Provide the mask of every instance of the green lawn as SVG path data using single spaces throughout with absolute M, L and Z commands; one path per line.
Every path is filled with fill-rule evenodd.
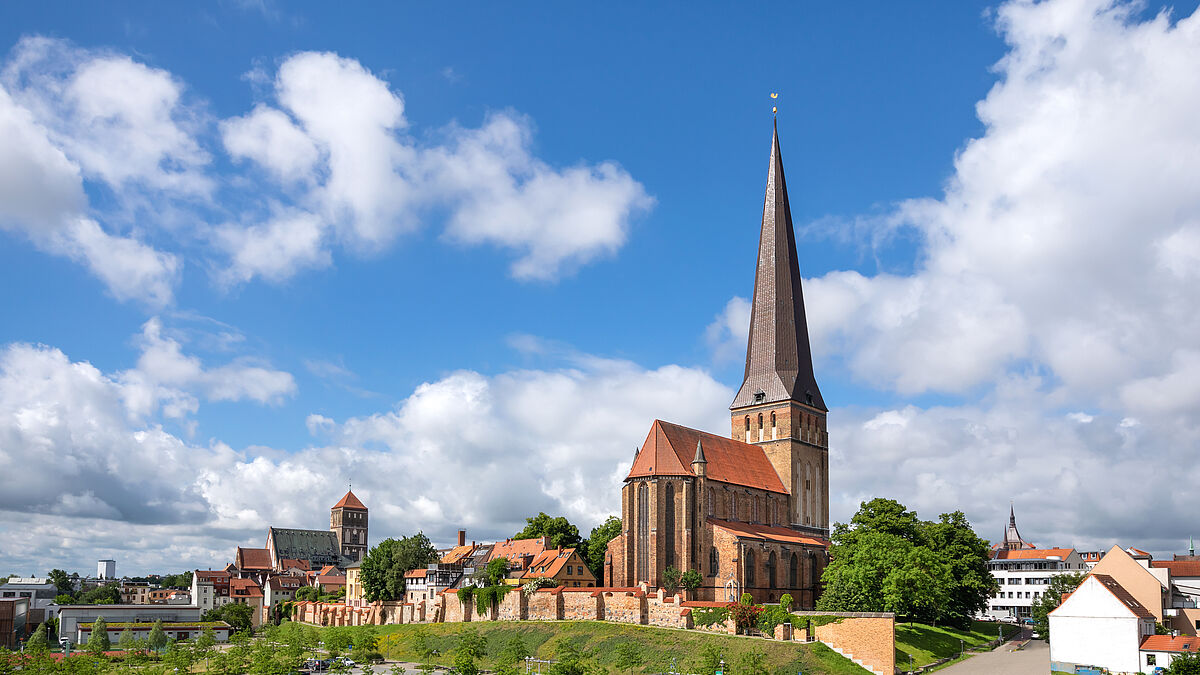
M 911 654 L 913 666 L 921 666 L 947 657 L 958 656 L 964 643 L 968 652 L 972 647 L 981 646 L 998 636 L 998 627 L 1003 627 L 1006 638 L 1014 635 L 1018 629 L 1016 625 L 975 621 L 970 630 L 963 630 L 919 624 L 896 623 L 896 664 L 901 668 L 907 670 L 909 666 L 909 658 Z
M 605 622 L 577 621 L 546 622 L 522 621 L 392 625 L 372 627 L 380 637 L 380 650 L 387 658 L 414 662 L 420 661 L 412 646 L 412 637 L 418 630 L 428 634 L 429 645 L 441 653 L 432 659 L 435 664 L 450 665 L 450 653 L 458 643 L 458 635 L 463 629 L 472 628 L 488 639 L 488 657 L 481 666 L 492 669 L 496 657 L 510 637 L 519 636 L 538 658 L 553 658 L 554 642 L 560 637 L 565 637 L 592 654 L 595 662 L 610 672 L 618 672 L 614 666 L 617 646 L 625 641 L 638 644 L 646 661 L 644 667 L 633 672 L 663 672 L 669 670 L 674 658 L 679 672 L 699 673 L 700 650 L 707 645 L 716 645 L 728 665 L 727 670 L 733 675 L 743 654 L 761 651 L 769 671 L 782 674 L 802 672 L 806 675 L 862 675 L 865 670 L 819 643 L 804 644 L 776 642 L 762 639 L 718 635 L 694 630 L 679 630 Z M 361 631 L 369 627 L 354 627 L 349 630 Z

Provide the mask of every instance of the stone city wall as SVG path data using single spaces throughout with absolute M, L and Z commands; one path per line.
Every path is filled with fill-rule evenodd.
M 817 639 L 842 653 L 846 657 L 859 662 L 876 673 L 893 674 L 895 667 L 895 647 L 894 640 L 895 622 L 894 615 L 889 613 L 826 613 L 844 618 L 840 623 L 830 623 L 814 627 L 813 631 Z

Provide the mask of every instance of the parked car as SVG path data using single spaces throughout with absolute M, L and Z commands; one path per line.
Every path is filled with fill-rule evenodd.
M 1035 619 L 1034 619 L 1030 617 L 1028 618 L 1023 619 L 1023 623 L 1027 625 L 1035 625 L 1036 623 Z
M 1040 635 L 1037 631 L 1033 631 L 1031 635 L 1032 640 L 1033 639 L 1040 639 Z
M 1000 618 L 1000 621 L 1004 623 L 1017 623 L 1017 618 L 1013 616 L 1005 616 Z

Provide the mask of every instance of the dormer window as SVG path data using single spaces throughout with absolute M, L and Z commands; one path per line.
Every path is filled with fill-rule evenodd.
M 761 390 L 757 390 L 754 395 L 754 403 L 762 403 L 765 399 L 765 392 Z

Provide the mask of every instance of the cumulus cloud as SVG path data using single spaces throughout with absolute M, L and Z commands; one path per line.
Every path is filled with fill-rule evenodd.
M 751 301 L 736 295 L 728 301 L 723 309 L 714 318 L 713 322 L 708 325 L 705 332 L 705 338 L 712 352 L 714 362 L 721 363 L 744 358 L 749 332 Z

